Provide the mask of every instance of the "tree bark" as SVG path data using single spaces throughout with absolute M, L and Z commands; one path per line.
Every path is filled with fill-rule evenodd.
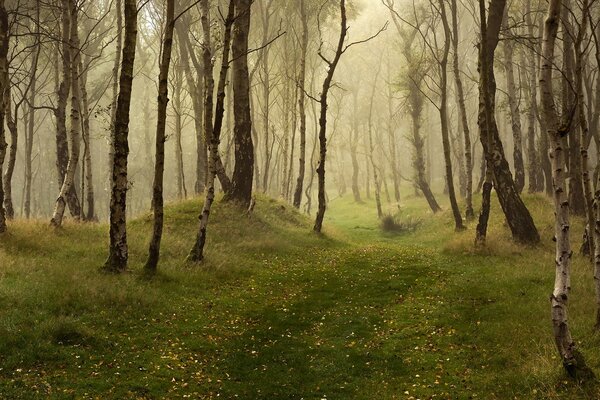
M 70 47 L 68 72 L 70 75 L 69 83 L 71 87 L 70 140 L 69 156 L 65 176 L 55 206 L 51 221 L 51 225 L 57 227 L 61 226 L 67 202 L 67 196 L 74 186 L 77 169 L 80 153 L 81 129 L 80 110 L 80 87 L 78 69 L 80 62 L 80 46 L 78 32 L 78 15 L 79 11 L 76 2 L 72 0 L 63 0 L 63 6 L 70 15 L 64 18 L 70 18 L 69 30 L 70 32 Z M 80 215 L 80 210 L 76 217 L 77 219 Z
M 8 153 L 8 157 L 6 170 L 3 176 L 4 196 L 4 207 L 7 219 L 14 219 L 15 214 L 12 197 L 12 180 L 14 173 L 16 162 L 18 146 L 18 133 L 17 124 L 19 107 L 15 106 L 14 114 L 13 116 L 12 103 L 12 91 L 9 85 L 5 92 L 6 116 L 6 125 L 7 125 L 11 140 Z
M 506 76 L 507 86 L 507 93 L 513 137 L 513 159 L 515 172 L 514 179 L 515 188 L 518 193 L 521 193 L 525 185 L 525 175 L 522 144 L 522 136 L 521 113 L 519 107 L 519 102 L 517 98 L 519 89 L 515 83 L 514 68 L 514 54 L 513 41 L 510 39 L 504 41 L 504 68 Z M 503 28 L 510 36 L 510 28 L 508 22 L 508 10 L 506 10 L 503 22 Z
M 204 120 L 203 97 L 204 97 L 202 85 L 200 85 L 199 81 L 203 79 L 203 70 L 199 67 L 197 70 L 198 74 L 198 84 L 193 77 L 189 61 L 190 57 L 194 57 L 192 48 L 190 48 L 189 38 L 185 29 L 186 23 L 186 18 L 182 22 L 176 26 L 176 30 L 181 57 L 181 61 L 186 79 L 189 94 L 192 100 L 192 106 L 194 113 L 194 124 L 196 135 L 196 165 L 194 190 L 196 195 L 201 195 L 204 191 L 207 179 L 206 142 L 203 132 Z
M 471 139 L 469 126 L 466 108 L 464 92 L 459 65 L 458 45 L 459 41 L 458 12 L 458 8 L 456 0 L 452 0 L 451 5 L 452 21 L 453 33 L 452 37 L 453 53 L 453 69 L 455 84 L 457 98 L 463 136 L 465 169 L 465 198 L 466 206 L 465 215 L 468 220 L 474 218 L 474 211 L 472 203 L 473 185 L 473 162 L 471 150 Z
M 299 132 L 300 135 L 298 175 L 295 188 L 293 202 L 294 207 L 300 208 L 306 165 L 306 107 L 306 62 L 309 38 L 308 21 L 305 0 L 299 0 L 300 10 L 300 16 L 302 24 L 301 50 L 300 61 L 300 69 L 298 83 L 301 92 L 299 96 L 298 105 L 300 121 Z
M 124 271 L 127 267 L 128 253 L 126 222 L 127 195 L 128 183 L 128 161 L 129 145 L 128 140 L 131 98 L 137 36 L 137 4 L 135 0 L 125 0 L 124 9 L 125 31 L 122 57 L 123 61 L 120 75 L 115 130 L 114 134 L 115 142 L 115 155 L 112 170 L 112 177 L 113 183 L 111 191 L 110 214 L 110 237 L 109 256 L 105 264 L 105 269 L 116 273 Z
M 494 55 L 499 39 L 499 34 L 506 4 L 506 0 L 492 0 L 489 9 L 489 16 L 482 48 L 480 52 L 480 111 L 479 116 L 480 138 L 488 165 L 493 173 L 495 189 L 513 237 L 518 242 L 528 244 L 534 244 L 539 242 L 539 234 L 532 218 L 516 189 L 508 163 L 505 157 L 496 122 L 494 116 L 496 85 L 494 73 Z M 489 112 L 480 112 L 487 107 Z
M 204 128 L 206 137 L 209 138 L 209 171 L 206 194 L 202 212 L 199 218 L 199 228 L 195 243 L 187 259 L 192 262 L 201 262 L 204 258 L 204 247 L 206 242 L 208 225 L 211 209 L 215 196 L 215 183 L 217 172 L 217 164 L 220 141 L 220 136 L 222 128 L 225 109 L 225 104 L 227 77 L 230 62 L 229 58 L 231 47 L 231 38 L 232 28 L 235 18 L 235 4 L 236 0 L 230 0 L 224 30 L 222 57 L 221 68 L 217 90 L 217 99 L 215 113 L 215 120 L 213 126 L 212 119 L 205 119 L 205 123 Z M 210 85 L 215 85 L 212 81 L 212 74 L 209 76 L 205 74 L 205 108 L 211 107 L 211 110 L 206 109 L 204 113 L 212 115 L 212 100 L 208 101 L 208 97 L 212 97 L 212 90 L 208 90 Z M 201 0 L 203 30 L 205 35 L 209 35 L 210 33 L 208 0 Z
M 341 30 L 335 54 L 332 61 L 326 61 L 328 65 L 327 75 L 324 80 L 319 101 L 320 106 L 319 125 L 319 162 L 316 170 L 318 177 L 318 209 L 313 230 L 318 233 L 322 231 L 322 226 L 326 208 L 325 177 L 325 168 L 327 148 L 327 122 L 328 94 L 331 87 L 334 74 L 344 50 L 344 45 L 347 33 L 347 28 L 346 5 L 345 0 L 340 0 Z
M 70 69 L 71 61 L 70 30 L 70 11 L 64 1 L 61 5 L 62 18 L 61 16 L 61 50 L 57 49 L 55 62 L 56 74 L 55 78 L 56 82 L 57 105 L 54 111 L 56 122 L 56 139 L 57 175 L 58 189 L 61 189 L 66 176 L 69 154 L 66 120 L 66 111 L 71 84 L 71 73 Z M 74 218 L 78 218 L 81 213 L 80 203 L 76 192 L 76 188 L 73 185 L 67 196 L 67 204 L 71 214 Z M 59 66 L 58 55 L 60 52 L 62 60 L 62 75 L 59 83 L 58 72 Z
M 544 184 L 538 180 L 539 172 L 539 157 L 536 145 L 536 130 L 535 130 L 537 110 L 537 91 L 536 54 L 534 50 L 529 50 L 526 63 L 524 59 L 523 65 L 527 65 L 529 70 L 527 76 L 526 93 L 528 106 L 527 113 L 527 137 L 528 163 L 527 167 L 528 171 L 528 192 L 533 193 L 537 192 L 544 187 L 540 187 Z M 527 25 L 529 37 L 534 38 L 534 25 L 531 16 L 531 0 L 527 0 L 525 4 L 525 21 Z
M 82 137 L 84 145 L 84 151 L 82 163 L 84 174 L 82 181 L 85 182 L 85 197 L 87 204 L 87 210 L 82 213 L 84 221 L 95 221 L 97 220 L 95 208 L 95 199 L 93 181 L 93 174 L 91 150 L 90 131 L 90 118 L 89 101 L 87 89 L 87 71 L 83 71 L 83 64 L 80 63 L 80 77 L 81 95 L 82 107 L 81 111 L 82 117 Z M 82 198 L 84 196 L 82 191 Z
M 372 88 L 372 90 L 369 107 L 368 124 L 369 155 L 370 164 L 373 169 L 373 176 L 375 188 L 375 198 L 378 217 L 380 220 L 383 216 L 383 213 L 381 201 L 381 189 L 379 180 L 377 164 L 376 165 L 374 154 L 375 150 L 373 140 L 373 126 L 372 122 L 373 108 L 375 93 L 377 87 L 377 83 L 380 71 L 380 68 L 378 68 Z M 379 67 L 381 64 L 379 62 Z
M 116 0 L 115 7 L 117 36 L 116 37 L 116 44 L 115 55 L 112 72 L 112 91 L 111 114 L 111 123 L 108 141 L 109 148 L 108 155 L 108 177 L 107 181 L 110 189 L 113 185 L 111 172 L 114 164 L 115 144 L 114 132 L 116 132 L 116 118 L 119 83 L 119 73 L 121 61 L 123 42 L 122 34 L 123 28 L 123 0 Z
M 236 0 L 236 17 L 233 29 L 232 46 L 232 75 L 234 98 L 234 116 L 235 122 L 234 126 L 235 144 L 235 163 L 230 190 L 225 195 L 225 200 L 238 202 L 243 207 L 249 207 L 252 195 L 252 186 L 254 170 L 254 147 L 252 137 L 252 125 L 250 103 L 250 85 L 248 65 L 248 40 L 250 28 L 251 0 Z
M 570 243 L 569 203 L 566 196 L 565 177 L 565 163 L 563 143 L 559 130 L 559 122 L 555 105 L 552 85 L 553 65 L 555 49 L 555 42 L 559 25 L 561 0 L 550 0 L 548 8 L 548 14 L 544 25 L 542 51 L 542 61 L 540 77 L 540 84 L 543 118 L 546 122 L 547 130 L 552 150 L 551 157 L 553 174 L 555 215 L 556 265 L 554 290 L 550 298 L 555 341 L 564 366 L 568 373 L 573 376 L 586 365 L 581 365 L 582 358 L 578 356 L 575 342 L 572 338 L 568 323 L 567 312 L 568 299 L 571 287 L 570 266 L 572 253 Z
M 440 88 L 440 105 L 439 110 L 441 126 L 442 140 L 444 154 L 446 173 L 446 180 L 448 188 L 448 194 L 455 222 L 455 230 L 459 231 L 465 229 L 459 207 L 457 202 L 454 184 L 452 167 L 450 143 L 449 138 L 447 94 L 448 82 L 447 69 L 451 40 L 451 33 L 446 11 L 444 0 L 439 0 L 439 10 L 443 25 L 445 36 L 443 53 L 440 65 L 440 75 L 441 79 Z
M 5 140 L 5 123 L 4 125 L 6 107 L 5 100 L 6 96 L 4 94 L 8 87 L 9 83 L 9 77 L 8 73 L 9 66 L 8 57 L 10 32 L 9 31 L 8 14 L 6 9 L 4 0 L 0 0 L 0 101 L 4 104 L 0 104 L 0 176 L 3 169 L 6 152 L 7 144 Z M 4 202 L 4 193 L 2 185 L 0 185 L 0 233 L 4 233 L 7 229 L 6 220 L 6 216 L 3 204 Z
M 168 93 L 168 84 L 173 42 L 174 24 L 175 26 L 174 16 L 175 0 L 167 0 L 166 7 L 166 18 L 158 80 L 159 84 L 158 91 L 158 101 L 155 153 L 152 208 L 154 218 L 153 223 L 153 230 L 149 248 L 149 255 L 144 268 L 149 271 L 156 271 L 160 255 L 160 248 L 163 230 L 164 218 L 164 198 L 163 194 L 165 151 L 167 108 L 169 100 Z

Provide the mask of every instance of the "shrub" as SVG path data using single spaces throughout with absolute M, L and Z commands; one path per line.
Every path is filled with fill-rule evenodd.
M 403 233 L 414 232 L 422 224 L 422 220 L 417 218 L 409 217 L 411 216 L 403 217 L 400 215 L 391 215 L 389 214 L 384 216 L 381 220 L 380 227 L 383 232 L 394 233 Z

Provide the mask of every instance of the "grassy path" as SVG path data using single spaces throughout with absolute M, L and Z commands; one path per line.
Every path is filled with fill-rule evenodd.
M 414 235 L 386 236 L 379 232 L 371 203 L 358 207 L 344 199 L 332 202 L 327 222 L 330 227 L 324 239 L 308 233 L 310 225 L 300 216 L 275 202 L 259 201 L 255 215 L 241 225 L 230 222 L 239 218 L 236 211 L 219 205 L 215 213 L 214 240 L 208 254 L 210 262 L 200 270 L 181 265 L 195 228 L 190 224 L 199 206 L 195 201 L 170 207 L 161 274 L 149 282 L 137 272 L 143 261 L 149 221 L 146 217 L 132 224 L 132 273 L 120 278 L 97 274 L 104 255 L 104 228 L 68 226 L 55 237 L 44 224 L 19 224 L 0 248 L 0 398 L 15 399 L 125 398 L 138 399 L 184 398 L 265 399 L 493 399 L 599 398 L 595 388 L 577 386 L 563 380 L 551 339 L 546 297 L 552 282 L 550 242 L 537 249 L 521 249 L 509 243 L 502 221 L 493 221 L 491 236 L 497 238 L 484 253 L 470 250 L 471 232 L 453 235 L 448 215 L 429 217 Z M 577 290 L 572 313 L 576 334 L 593 368 L 600 370 L 599 340 L 588 331 L 593 317 L 593 290 L 585 262 L 574 265 Z M 552 227 L 543 220 L 545 201 L 534 198 L 528 200 L 539 212 L 540 227 L 546 239 Z M 426 214 L 418 200 L 407 201 L 402 212 L 423 218 Z

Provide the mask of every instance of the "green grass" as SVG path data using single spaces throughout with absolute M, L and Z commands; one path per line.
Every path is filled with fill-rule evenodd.
M 106 255 L 106 225 L 67 225 L 56 232 L 45 222 L 13 222 L 8 235 L 0 237 L 0 399 L 160 399 L 164 398 L 285 399 L 576 399 L 598 399 L 600 392 L 596 386 L 580 386 L 565 378 L 553 344 L 548 296 L 551 292 L 554 272 L 551 204 L 542 196 L 526 196 L 543 239 L 536 249 L 514 245 L 495 202 L 487 248 L 473 249 L 474 221 L 466 232 L 454 233 L 450 212 L 430 215 L 423 199 L 408 197 L 401 202 L 402 215 L 424 220 L 415 233 L 399 234 L 381 233 L 372 200 L 356 206 L 347 195 L 330 203 L 323 236 L 311 233 L 311 221 L 283 203 L 261 197 L 252 215 L 218 202 L 212 215 L 205 263 L 199 267 L 185 264 L 184 259 L 193 242 L 200 202 L 194 201 L 168 205 L 159 275 L 149 280 L 141 273 L 152 223 L 148 215 L 129 223 L 131 272 L 118 277 L 99 272 Z M 578 255 L 573 266 L 573 293 L 570 311 L 571 328 L 591 367 L 600 373 L 599 337 L 592 332 L 595 309 L 591 266 Z M 579 243 L 582 221 L 574 221 L 573 246 Z M 397 212 L 397 205 L 385 205 L 389 213 Z

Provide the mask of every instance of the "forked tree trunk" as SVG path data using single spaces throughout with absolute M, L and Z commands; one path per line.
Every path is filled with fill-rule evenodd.
M 567 308 L 571 285 L 570 268 L 572 252 L 570 242 L 569 203 L 566 196 L 565 177 L 565 152 L 559 130 L 559 121 L 555 105 L 552 85 L 553 65 L 561 4 L 561 0 L 550 0 L 547 18 L 544 26 L 542 50 L 542 61 L 540 77 L 540 84 L 543 118 L 546 122 L 547 130 L 552 151 L 551 155 L 553 175 L 553 197 L 555 208 L 555 238 L 556 242 L 555 277 L 555 283 L 553 292 L 550 298 L 555 342 L 565 368 L 570 375 L 579 377 L 588 371 L 582 358 L 578 353 L 568 325 Z
M 128 138 L 130 114 L 130 108 L 137 36 L 137 0 L 125 0 L 124 14 L 125 18 L 125 31 L 122 57 L 123 61 L 120 75 L 115 130 L 114 134 L 115 142 L 115 155 L 112 170 L 112 176 L 113 184 L 111 190 L 110 215 L 110 238 L 109 255 L 105 265 L 106 270 L 117 273 L 123 271 L 127 268 L 128 252 L 126 221 L 126 214 L 128 179 L 128 170 L 127 166 L 129 149 Z
M 217 174 L 216 165 L 218 158 L 220 139 L 225 109 L 225 104 L 227 77 L 230 62 L 229 58 L 231 46 L 231 37 L 232 27 L 235 17 L 235 0 L 230 0 L 224 30 L 221 69 L 218 84 L 214 126 L 211 119 L 205 119 L 204 131 L 209 140 L 209 171 L 206 194 L 202 212 L 199 218 L 199 228 L 195 243 L 187 259 L 192 262 L 201 262 L 204 258 L 204 247 L 206 242 L 208 225 L 211 208 L 215 197 L 215 183 Z M 212 99 L 209 104 L 208 97 L 212 97 L 212 90 L 208 90 L 210 85 L 214 86 L 212 75 L 205 75 L 204 86 L 205 84 L 205 113 L 212 115 Z M 203 30 L 205 35 L 210 35 L 210 24 L 208 0 L 202 0 L 201 4 L 202 12 L 202 20 Z M 207 110 L 210 105 L 211 110 Z
M 8 14 L 6 9 L 4 0 L 0 0 L 0 102 L 3 104 L 0 104 L 0 176 L 2 173 L 6 152 L 7 144 L 5 140 L 5 123 L 4 125 L 6 107 L 4 94 L 8 87 L 9 81 L 8 69 L 9 69 L 8 55 L 9 45 L 9 31 Z M 5 211 L 3 206 L 4 194 L 2 185 L 0 185 L 0 233 L 6 232 L 7 228 Z
M 255 159 L 252 135 L 252 126 L 250 102 L 250 83 L 248 65 L 248 41 L 250 28 L 251 0 L 236 0 L 236 17 L 233 29 L 232 46 L 232 77 L 234 97 L 234 114 L 235 124 L 234 128 L 235 142 L 235 163 L 231 189 L 225 194 L 225 199 L 237 202 L 243 207 L 248 207 L 251 201 Z
M 67 1 L 61 3 L 62 18 L 61 16 L 61 50 L 57 50 L 57 57 L 55 61 L 56 75 L 56 83 L 57 105 L 54 111 L 56 120 L 56 139 L 57 173 L 58 190 L 60 191 L 65 180 L 69 157 L 69 151 L 66 121 L 66 112 L 69 94 L 71 86 L 71 66 L 70 23 L 70 12 Z M 75 186 L 72 186 L 67 196 L 67 202 L 71 215 L 75 218 L 80 217 L 80 205 Z M 59 66 L 58 55 L 60 52 L 62 60 L 62 75 L 59 83 L 58 72 Z
M 495 189 L 501 206 L 514 239 L 518 242 L 526 244 L 537 244 L 540 239 L 539 234 L 532 218 L 515 187 L 508 163 L 505 157 L 496 122 L 494 116 L 496 85 L 494 73 L 494 55 L 499 39 L 500 26 L 502 22 L 506 0 L 493 0 L 490 4 L 485 36 L 480 53 L 480 67 L 481 71 L 480 90 L 480 111 L 479 116 L 480 138 L 488 166 L 493 172 Z M 489 108 L 488 112 L 481 112 L 482 108 Z M 486 6 L 481 4 L 481 8 Z
M 69 157 L 65 177 L 57 199 L 51 221 L 51 225 L 57 227 L 61 226 L 67 202 L 67 197 L 69 193 L 75 185 L 75 179 L 80 153 L 81 130 L 80 109 L 80 89 L 78 69 L 80 62 L 80 46 L 78 34 L 78 15 L 79 11 L 76 2 L 72 0 L 63 0 L 65 4 L 64 7 L 70 11 L 70 40 L 69 44 L 71 49 L 69 70 L 70 76 L 69 83 L 71 87 L 70 140 Z
M 166 18 L 159 74 L 157 122 L 155 149 L 155 165 L 153 187 L 153 196 L 152 201 L 154 218 L 152 235 L 149 248 L 149 255 L 144 268 L 149 271 L 156 271 L 160 255 L 160 248 L 163 230 L 164 218 L 164 200 L 163 191 L 165 152 L 167 109 L 169 100 L 168 95 L 168 88 L 169 70 L 171 61 L 174 27 L 174 14 L 175 0 L 167 0 L 166 9 Z

